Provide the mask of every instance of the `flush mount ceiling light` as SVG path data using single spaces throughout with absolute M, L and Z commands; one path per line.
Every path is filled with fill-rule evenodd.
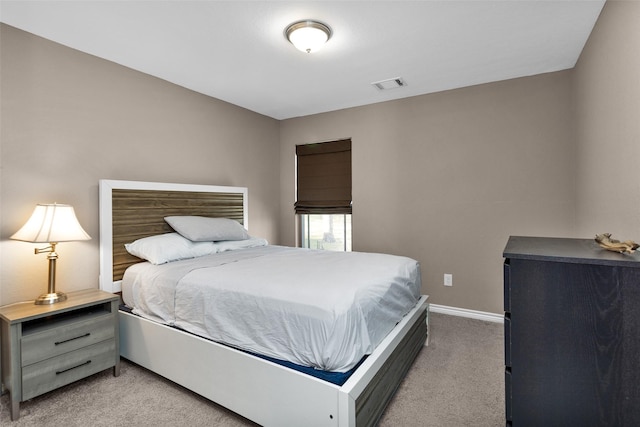
M 320 22 L 311 20 L 304 20 L 302 21 L 294 22 L 286 28 L 285 33 L 286 38 L 299 50 L 308 53 L 314 52 L 321 48 L 330 38 L 332 34 L 331 29 L 326 25 Z

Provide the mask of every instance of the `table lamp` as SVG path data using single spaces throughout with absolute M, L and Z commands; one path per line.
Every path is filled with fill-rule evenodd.
M 11 237 L 11 239 L 35 243 L 49 243 L 47 247 L 35 250 L 35 254 L 48 253 L 49 266 L 48 277 L 48 292 L 38 297 L 35 301 L 36 305 L 52 304 L 66 300 L 67 296 L 62 292 L 56 292 L 55 287 L 56 261 L 58 257 L 55 246 L 60 242 L 87 240 L 91 239 L 78 222 L 73 207 L 69 205 L 53 203 L 55 204 L 38 204 L 26 224 Z

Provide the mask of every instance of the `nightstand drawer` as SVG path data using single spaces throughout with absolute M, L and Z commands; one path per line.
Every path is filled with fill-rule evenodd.
M 21 346 L 21 355 L 22 367 L 56 356 L 90 345 L 109 339 L 114 338 L 114 314 L 101 312 L 98 314 L 90 313 L 67 322 L 59 322 L 49 327 L 42 327 L 23 335 Z
M 22 368 L 22 401 L 26 400 L 106 369 L 114 365 L 115 355 L 115 338 L 68 353 Z

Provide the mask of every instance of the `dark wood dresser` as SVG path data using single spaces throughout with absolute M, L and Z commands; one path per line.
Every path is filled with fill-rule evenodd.
M 601 249 L 592 239 L 517 237 L 511 236 L 504 251 L 505 361 L 506 426 L 640 426 L 640 253 L 620 254 Z

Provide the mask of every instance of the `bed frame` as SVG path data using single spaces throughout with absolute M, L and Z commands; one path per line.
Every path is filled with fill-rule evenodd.
M 195 392 L 257 423 L 266 426 L 328 426 L 347 427 L 375 425 L 422 347 L 427 343 L 428 321 L 428 296 L 422 296 L 414 309 L 402 319 L 385 339 L 341 387 L 255 356 L 174 328 L 159 324 L 120 310 L 120 346 L 121 356 Z M 125 267 L 141 260 L 127 254 L 122 245 L 138 238 L 170 231 L 162 218 L 167 215 L 197 215 L 234 218 L 248 228 L 247 189 L 243 187 L 229 187 L 108 180 L 100 180 L 100 288 L 110 292 L 118 292 Z

